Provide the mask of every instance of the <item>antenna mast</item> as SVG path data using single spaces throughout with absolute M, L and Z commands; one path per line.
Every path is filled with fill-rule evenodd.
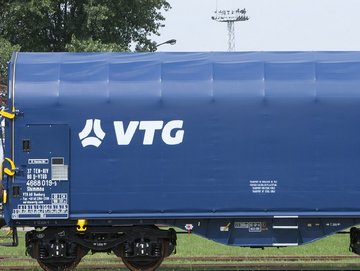
M 228 51 L 235 51 L 235 22 L 241 21 L 245 21 L 249 20 L 249 18 L 246 14 L 246 10 L 245 8 L 241 10 L 240 9 L 234 10 L 220 10 L 218 11 L 216 6 L 215 16 L 211 16 L 212 20 L 214 20 L 218 22 L 226 22 L 227 24 L 228 36 Z

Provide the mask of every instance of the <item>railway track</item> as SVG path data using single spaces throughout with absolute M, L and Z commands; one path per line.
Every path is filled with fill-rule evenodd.
M 163 264 L 159 270 L 211 270 L 295 270 L 302 270 L 306 271 L 313 270 L 360 270 L 360 258 L 357 256 L 332 256 L 283 256 L 261 257 L 171 257 L 165 260 Z M 78 266 L 76 270 L 127 270 L 120 259 L 107 257 L 102 258 L 94 257 L 88 257 L 83 259 L 82 263 Z M 5 263 L 0 265 L 0 270 L 41 270 L 38 266 L 36 261 L 26 257 L 4 255 L 0 255 L 0 263 Z
M 189 261 L 190 262 L 234 262 L 232 261 L 241 262 L 245 262 L 274 261 L 302 261 L 306 262 L 313 261 L 331 261 L 352 260 L 356 261 L 360 263 L 360 257 L 356 255 L 344 255 L 340 256 L 328 255 L 330 256 L 325 255 L 321 256 L 267 256 L 262 257 L 242 256 L 235 256 L 227 257 L 229 256 L 206 257 L 172 257 L 166 258 L 165 262 Z M 32 261 L 32 259 L 28 257 L 17 256 L 7 255 L 0 255 L 0 260 L 5 260 L 28 261 Z M 112 258 L 107 258 L 89 257 L 83 259 L 83 262 L 99 261 L 99 259 L 105 259 L 111 262 L 116 262 L 120 260 L 116 257 Z

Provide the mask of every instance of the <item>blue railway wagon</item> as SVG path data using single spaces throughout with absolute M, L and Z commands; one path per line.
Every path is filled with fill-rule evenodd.
M 42 228 L 26 233 L 26 250 L 46 270 L 72 269 L 89 250 L 97 252 L 115 252 L 131 270 L 155 270 L 176 247 L 176 232 L 172 229 L 160 229 L 157 225 L 176 227 L 228 245 L 259 247 L 300 245 L 342 230 L 360 223 L 360 207 L 357 203 L 360 195 L 360 125 L 360 52 L 250 52 L 239 53 L 15 53 L 9 65 L 8 104 L 1 114 L 6 119 L 5 172 L 2 188 L 5 223 L 12 227 L 27 226 Z M 354 252 L 359 253 L 358 229 L 351 230 L 351 246 Z

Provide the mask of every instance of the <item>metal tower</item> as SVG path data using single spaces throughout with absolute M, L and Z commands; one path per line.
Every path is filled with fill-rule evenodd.
M 216 21 L 221 22 L 225 22 L 227 23 L 228 35 L 228 51 L 235 51 L 235 30 L 234 23 L 238 21 L 246 21 L 250 19 L 247 15 L 246 17 L 246 10 L 245 8 L 241 10 L 240 9 L 234 10 L 216 10 L 215 12 L 215 16 L 210 17 Z

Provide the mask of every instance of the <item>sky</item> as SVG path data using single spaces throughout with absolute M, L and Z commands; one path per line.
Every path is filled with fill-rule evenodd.
M 228 35 L 226 23 L 212 20 L 215 10 L 233 10 L 246 8 L 247 14 L 250 18 L 247 22 L 235 22 L 235 51 L 339 51 L 360 50 L 360 0 L 168 0 L 172 7 L 170 11 L 162 13 L 165 17 L 165 27 L 160 30 L 160 36 L 152 38 L 158 43 L 171 39 L 177 39 L 176 45 L 161 45 L 157 51 L 228 51 Z

